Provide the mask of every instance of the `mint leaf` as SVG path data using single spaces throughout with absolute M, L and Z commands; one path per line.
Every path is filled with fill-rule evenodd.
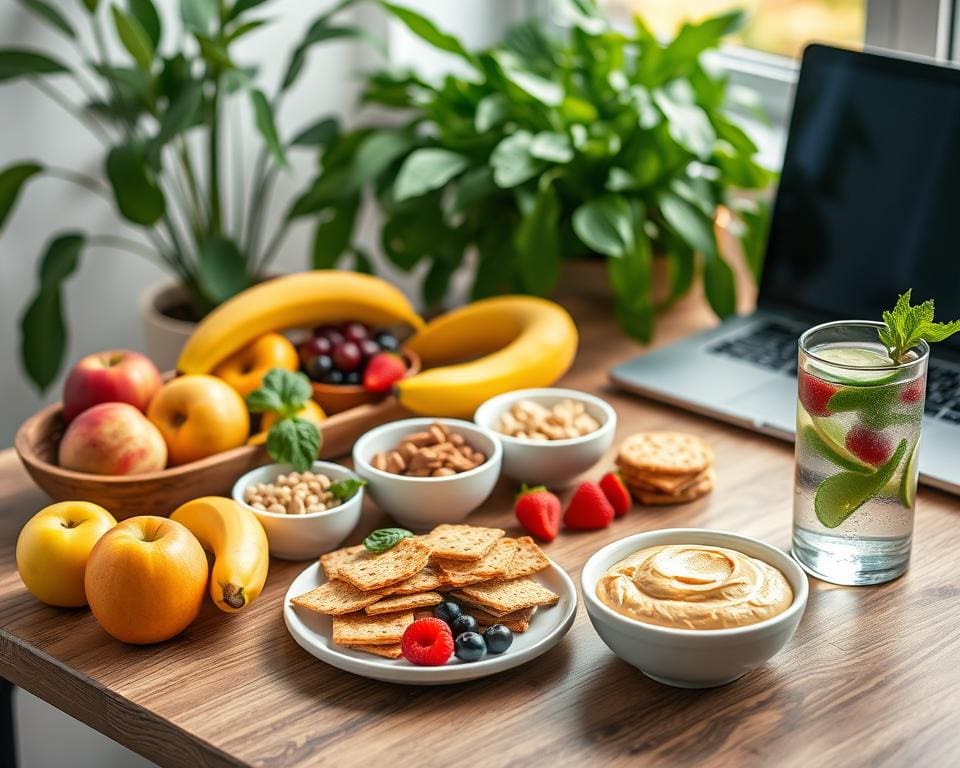
M 916 306 L 911 306 L 911 289 L 904 293 L 900 295 L 893 310 L 883 312 L 882 317 L 886 327 L 878 330 L 879 340 L 887 349 L 893 363 L 907 362 L 903 357 L 921 340 L 931 343 L 942 341 L 960 330 L 960 320 L 947 323 L 934 322 L 934 300 L 928 300 Z
M 309 469 L 317 458 L 321 442 L 321 436 L 318 427 L 313 423 L 301 418 L 294 417 L 280 420 L 273 425 L 267 435 L 266 446 L 269 455 L 277 462 L 290 465 L 298 472 L 303 472 Z
M 373 553 L 381 553 L 388 550 L 405 538 L 409 538 L 413 536 L 412 532 L 405 529 L 397 528 L 385 528 L 374 531 L 364 539 L 363 544 L 366 549 Z
M 327 490 L 342 502 L 351 499 L 361 487 L 367 484 L 366 481 L 348 477 L 335 483 L 331 484 Z

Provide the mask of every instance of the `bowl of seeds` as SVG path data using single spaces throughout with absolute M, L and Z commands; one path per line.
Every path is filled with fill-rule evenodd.
M 616 413 L 610 405 L 600 398 L 577 390 L 557 388 L 515 390 L 496 396 L 482 404 L 475 413 L 474 420 L 479 426 L 496 432 L 503 446 L 503 472 L 509 477 L 532 486 L 564 487 L 569 485 L 582 473 L 594 466 L 611 447 L 616 427 Z
M 345 467 L 329 462 L 318 461 L 308 470 L 301 473 L 286 465 L 272 464 L 260 467 L 245 474 L 236 481 L 232 493 L 233 498 L 256 515 L 266 531 L 271 556 L 294 561 L 311 559 L 335 548 L 352 532 L 359 520 L 363 497 L 363 481 Z

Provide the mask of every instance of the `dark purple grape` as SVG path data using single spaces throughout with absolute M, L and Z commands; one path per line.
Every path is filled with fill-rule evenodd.
M 308 359 L 304 367 L 307 374 L 310 378 L 316 381 L 322 381 L 327 374 L 333 369 L 333 362 L 330 356 L 321 354 Z

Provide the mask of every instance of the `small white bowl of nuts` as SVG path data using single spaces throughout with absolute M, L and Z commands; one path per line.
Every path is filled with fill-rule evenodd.
M 557 388 L 519 390 L 499 395 L 483 403 L 475 413 L 475 422 L 480 426 L 495 432 L 503 445 L 503 472 L 518 482 L 551 487 L 564 487 L 572 483 L 577 476 L 597 463 L 612 445 L 617 422 L 615 410 L 600 398 L 576 390 Z
M 245 474 L 238 479 L 232 490 L 233 498 L 256 515 L 266 531 L 271 556 L 288 560 L 304 560 L 314 558 L 339 546 L 355 528 L 359 520 L 363 497 L 363 483 L 352 471 L 337 464 L 318 461 L 306 472 L 298 473 L 287 465 L 273 464 L 260 467 Z
M 415 531 L 428 530 L 440 523 L 460 523 L 489 496 L 496 484 L 500 472 L 502 448 L 495 434 L 470 422 L 453 419 L 414 418 L 388 423 L 363 434 L 354 445 L 353 460 L 357 474 L 366 481 L 371 498 L 403 526 Z

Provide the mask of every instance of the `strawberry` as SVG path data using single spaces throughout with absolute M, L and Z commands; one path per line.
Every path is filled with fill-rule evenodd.
M 426 666 L 437 666 L 444 665 L 454 652 L 454 643 L 452 634 L 448 624 L 437 618 L 422 618 L 409 625 L 404 632 L 401 640 L 402 654 L 409 661 L 414 664 Z
M 615 517 L 614 509 L 599 485 L 593 482 L 584 482 L 577 487 L 569 503 L 563 519 L 565 526 L 574 529 L 597 529 L 607 527 Z
M 915 379 L 901 390 L 899 398 L 902 403 L 912 405 L 918 403 L 924 398 L 926 386 L 926 381 L 925 377 Z
M 389 391 L 395 382 L 401 379 L 406 375 L 407 371 L 404 361 L 399 355 L 392 353 L 380 353 L 373 356 L 367 363 L 363 376 L 363 388 L 367 391 L 377 393 L 385 393 Z
M 884 463 L 893 454 L 893 442 L 884 434 L 861 425 L 856 425 L 848 431 L 844 441 L 845 446 L 851 453 L 862 461 L 875 466 Z
M 799 374 L 798 389 L 798 397 L 804 408 L 811 416 L 825 417 L 831 415 L 831 411 L 828 406 L 830 398 L 838 391 L 838 387 L 802 370 Z
M 561 508 L 559 499 L 542 485 L 531 488 L 523 485 L 520 493 L 517 497 L 514 510 L 518 521 L 531 535 L 545 542 L 553 541 L 558 534 L 561 516 Z
M 623 482 L 619 472 L 612 471 L 605 474 L 599 482 L 599 486 L 610 503 L 614 510 L 616 518 L 622 517 L 627 513 L 631 506 L 631 498 L 628 490 Z

